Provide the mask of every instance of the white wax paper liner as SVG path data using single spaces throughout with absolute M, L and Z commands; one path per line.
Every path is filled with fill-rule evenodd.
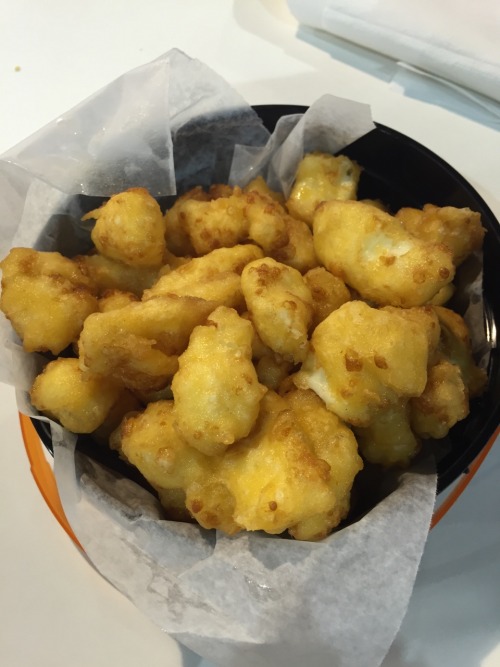
M 162 519 L 160 504 L 141 487 L 108 471 L 79 453 L 75 461 L 72 445 L 56 444 L 55 469 L 62 501 L 71 525 L 96 568 L 164 630 L 199 654 L 224 667 L 298 667 L 306 664 L 312 667 L 374 667 L 382 661 L 399 628 L 409 601 L 433 512 L 436 480 L 432 462 L 422 463 L 417 469 L 402 474 L 399 487 L 359 521 L 318 543 L 299 542 L 257 533 L 242 533 L 233 537 Z

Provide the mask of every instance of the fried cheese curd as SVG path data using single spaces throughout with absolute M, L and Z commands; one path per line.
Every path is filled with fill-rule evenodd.
M 252 348 L 253 328 L 249 321 L 240 317 L 234 309 L 219 305 L 210 315 L 204 324 L 196 327 L 192 332 L 187 349 L 179 358 L 179 368 L 171 382 L 176 408 L 178 430 L 190 445 L 209 455 L 220 453 L 236 441 L 248 435 L 256 420 L 259 410 L 259 405 L 266 388 L 259 383 L 252 360 Z
M 336 156 L 319 152 L 307 153 L 298 165 L 292 190 L 286 202 L 287 208 L 291 215 L 311 226 L 317 206 L 325 201 L 336 200 L 347 200 L 356 199 L 357 188 L 361 172 L 360 167 L 346 156 L 342 155 Z
M 262 176 L 259 175 L 250 181 L 242 190 L 246 193 L 254 191 L 261 195 L 272 198 L 280 204 L 283 205 L 285 204 L 285 199 L 282 193 L 278 192 L 272 190 Z
M 486 371 L 482 368 L 478 367 L 474 360 L 469 330 L 463 318 L 453 310 L 443 307 L 433 307 L 441 326 L 441 334 L 439 350 L 443 357 L 460 368 L 461 374 L 470 398 L 481 396 L 487 384 L 488 378 Z
M 403 399 L 381 409 L 372 419 L 367 427 L 354 428 L 362 455 L 366 461 L 388 467 L 407 467 L 420 449 L 421 445 L 419 438 L 412 429 L 410 422 L 410 408 L 407 400 Z
M 278 391 L 282 384 L 289 376 L 294 366 L 293 362 L 285 359 L 281 355 L 277 354 L 266 345 L 265 345 L 255 329 L 252 341 L 252 360 L 255 366 L 259 381 L 265 386 L 276 391 Z M 251 320 L 249 313 L 244 313 L 243 316 Z
M 72 259 L 80 266 L 81 270 L 88 274 L 97 289 L 98 295 L 113 289 L 127 292 L 131 292 L 140 297 L 144 290 L 152 286 L 158 277 L 158 268 L 133 267 L 96 253 L 88 255 L 80 255 Z
M 113 310 L 117 310 L 126 306 L 132 303 L 136 303 L 140 300 L 134 293 L 114 289 L 112 290 L 106 290 L 98 300 L 98 308 L 99 312 L 107 312 Z
M 131 390 L 144 391 L 154 391 L 164 388 L 171 380 L 178 367 L 178 357 L 186 348 L 193 328 L 205 320 L 217 304 L 193 297 L 179 297 L 175 295 L 161 295 L 147 301 L 130 303 L 121 308 L 94 313 L 86 319 L 78 344 L 81 368 L 94 374 L 112 378 Z
M 165 249 L 165 226 L 162 213 L 158 203 L 145 188 L 132 188 L 113 196 L 99 208 L 92 211 L 83 216 L 82 220 L 96 219 L 91 234 L 92 240 L 99 253 L 103 256 L 130 266 L 140 268 L 156 268 L 161 266 Z
M 323 267 L 316 267 L 307 272 L 303 277 L 310 290 L 313 302 L 313 329 L 332 312 L 351 299 L 351 293 L 343 281 L 329 272 Z
M 49 352 L 56 355 L 78 339 L 86 317 L 98 309 L 95 286 L 87 273 L 78 264 L 56 252 L 42 252 L 26 248 L 13 248 L 8 255 L 0 264 L 2 272 L 2 291 L 0 301 L 0 308 L 10 321 L 14 329 L 22 340 L 24 349 L 28 352 Z
M 381 309 L 373 308 L 361 301 L 353 300 L 342 305 L 317 326 L 312 336 L 310 353 L 293 380 L 298 387 L 312 389 L 322 398 L 329 409 L 355 428 L 362 453 L 370 462 L 388 465 L 406 465 L 417 452 L 419 445 L 410 428 L 407 404 L 410 398 L 420 396 L 426 387 L 428 366 L 435 353 L 439 337 L 438 319 L 430 308 L 401 309 L 397 308 Z
M 295 383 L 301 387 L 313 389 L 325 402 L 326 406 L 347 422 L 356 426 L 367 426 L 380 409 L 395 403 L 400 399 L 420 395 L 425 388 L 430 345 L 426 323 L 413 321 L 396 311 L 386 311 L 374 308 L 361 301 L 349 301 L 333 312 L 317 326 L 312 335 L 309 355 L 294 378 Z
M 436 362 L 428 369 L 428 379 L 425 390 L 419 397 L 410 400 L 410 416 L 412 428 L 416 434 L 424 438 L 442 438 L 446 436 L 450 428 L 470 413 L 470 399 L 481 395 L 487 384 L 487 372 L 476 365 L 473 357 L 469 331 L 465 322 L 459 314 L 447 308 L 435 306 L 433 309 L 440 323 L 440 336 L 436 354 Z
M 451 252 L 446 246 L 422 240 L 407 232 L 396 218 L 373 206 L 354 201 L 330 201 L 320 205 L 315 214 L 313 226 L 315 251 L 320 262 L 332 273 L 342 279 L 359 293 L 362 298 L 379 304 L 406 307 L 420 306 L 426 303 L 454 278 L 455 270 Z
M 171 243 L 170 247 L 174 253 L 181 251 L 185 254 L 201 256 L 221 247 L 230 247 L 245 242 L 253 242 L 262 248 L 267 255 L 286 245 L 289 241 L 286 222 L 287 214 L 284 208 L 271 196 L 254 190 L 247 192 L 236 186 L 229 195 L 223 190 L 223 196 L 214 196 L 213 192 L 204 196 L 203 191 L 196 190 L 194 198 L 188 193 L 178 199 L 172 208 L 166 212 L 165 217 L 167 243 Z
M 483 242 L 485 231 L 481 224 L 480 214 L 467 208 L 458 208 L 450 206 L 440 207 L 427 203 L 421 210 L 407 207 L 399 210 L 395 215 L 406 230 L 415 236 L 425 241 L 437 244 L 442 244 L 449 248 L 452 253 L 453 261 L 456 266 L 460 265 L 472 252 L 481 248 Z
M 147 300 L 161 294 L 172 294 L 202 298 L 240 311 L 245 309 L 245 303 L 241 286 L 241 274 L 245 265 L 252 261 L 263 257 L 263 252 L 258 246 L 250 244 L 217 249 L 201 257 L 195 258 L 160 277 L 152 287 L 144 292 L 143 299 Z
M 263 530 L 271 534 L 279 534 L 287 531 L 298 540 L 318 540 L 327 536 L 347 514 L 352 483 L 363 464 L 352 431 L 342 423 L 338 417 L 326 409 L 320 399 L 312 392 L 294 391 L 282 397 L 270 390 L 262 399 L 255 427 L 250 434 L 219 455 L 208 456 L 191 447 L 176 429 L 176 402 L 164 401 L 149 405 L 143 413 L 126 418 L 122 424 L 118 435 L 120 450 L 159 492 L 159 496 L 169 512 L 170 494 L 163 491 L 176 491 L 174 498 L 185 497 L 186 507 L 199 524 L 206 528 L 216 528 L 231 534 L 244 530 Z
M 432 438 L 439 439 L 445 437 L 452 426 L 469 414 L 469 407 L 468 392 L 459 366 L 445 359 L 444 358 L 429 368 L 427 382 L 423 393 L 418 397 L 411 399 L 409 406 L 410 413 L 411 427 L 416 434 L 424 438 Z
M 480 394 L 485 386 L 487 374 L 476 365 L 472 356 L 468 331 L 464 321 L 458 314 L 446 308 L 433 306 L 406 308 L 393 307 L 373 308 L 361 301 L 350 301 L 328 316 L 313 332 L 309 356 L 293 379 L 296 386 L 313 389 L 323 399 L 328 407 L 353 427 L 364 458 L 371 463 L 402 467 L 408 466 L 420 449 L 422 439 L 442 439 L 455 424 L 470 414 L 469 398 Z
M 281 263 L 288 265 L 302 273 L 304 273 L 318 266 L 318 260 L 315 253 L 312 232 L 306 223 L 287 214 L 284 219 L 286 231 L 288 236 L 288 241 L 285 245 L 278 248 L 269 253 L 270 256 Z
M 144 411 L 126 417 L 113 436 L 115 446 L 130 463 L 135 466 L 156 490 L 168 516 L 185 512 L 195 517 L 199 524 L 207 528 L 217 528 L 229 534 L 237 533 L 242 528 L 233 521 L 234 500 L 229 491 L 220 479 L 219 469 L 223 456 L 217 455 L 209 456 L 190 446 L 176 428 L 176 407 L 173 400 L 161 400 L 149 404 Z
M 305 358 L 308 348 L 308 332 L 313 316 L 313 301 L 311 292 L 299 271 L 270 258 L 266 258 L 248 263 L 242 271 L 242 289 L 251 319 L 262 341 L 270 348 L 285 359 L 297 364 Z
M 41 374 L 37 376 L 30 392 L 30 398 L 33 406 L 41 412 L 60 422 L 67 429 L 75 433 L 91 433 L 103 425 L 113 408 L 125 399 L 123 386 L 111 379 L 82 372 L 77 358 L 61 358 L 49 362 Z M 120 414 L 118 421 L 124 415 Z

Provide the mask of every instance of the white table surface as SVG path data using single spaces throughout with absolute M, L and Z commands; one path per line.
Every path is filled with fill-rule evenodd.
M 1 153 L 124 72 L 176 47 L 204 61 L 229 81 L 251 103 L 310 103 L 326 92 L 371 104 L 374 119 L 409 135 L 428 146 L 458 169 L 477 189 L 500 218 L 500 132 L 486 123 L 449 110 L 455 103 L 451 94 L 442 107 L 429 101 L 437 98 L 429 88 L 427 102 L 407 97 L 390 86 L 395 64 L 343 42 L 300 30 L 282 0 L 144 0 L 140 3 L 91 0 L 78 4 L 58 1 L 3 0 L 0 23 L 0 149 Z M 68 538 L 45 504 L 33 480 L 23 445 L 12 387 L 0 385 L 0 664 L 4 667 L 98 667 L 111 665 L 161 667 L 210 667 L 195 656 L 184 651 L 100 577 Z M 494 667 L 500 662 L 500 450 L 498 441 L 464 494 L 430 535 L 407 615 L 383 667 Z

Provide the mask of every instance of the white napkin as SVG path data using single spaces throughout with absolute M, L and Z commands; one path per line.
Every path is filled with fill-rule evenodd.
M 478 0 L 472 3 L 467 0 L 421 0 L 411 2 L 398 0 L 287 0 L 290 9 L 300 23 L 313 28 L 321 29 L 334 35 L 413 66 L 494 99 L 500 102 L 500 2 L 496 0 Z

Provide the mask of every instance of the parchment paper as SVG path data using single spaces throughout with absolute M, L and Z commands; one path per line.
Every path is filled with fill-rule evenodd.
M 63 505 L 73 529 L 95 567 L 164 630 L 207 659 L 228 667 L 303 666 L 376 667 L 383 660 L 404 616 L 427 535 L 434 505 L 436 477 L 430 462 L 401 475 L 397 489 L 360 520 L 317 544 L 254 533 L 241 534 L 231 538 L 193 525 L 163 520 L 158 500 L 131 481 L 110 472 L 75 450 L 75 438 L 53 423 L 55 473 Z M 305 150 L 317 149 L 337 151 L 373 128 L 368 107 L 328 95 L 320 99 L 305 116 L 284 119 L 271 139 L 253 110 L 213 71 L 178 51 L 171 51 L 157 60 L 127 74 L 4 155 L 0 162 L 0 200 L 6 222 L 0 251 L 4 256 L 11 244 L 58 250 L 71 254 L 88 245 L 88 231 L 78 220 L 87 199 L 68 195 L 108 195 L 128 187 L 143 185 L 160 197 L 199 183 L 231 181 L 243 185 L 259 172 L 287 191 L 296 165 Z M 33 413 L 26 392 L 44 360 L 38 355 L 25 355 L 5 318 L 1 320 L 0 379 L 17 387 L 20 410 Z

